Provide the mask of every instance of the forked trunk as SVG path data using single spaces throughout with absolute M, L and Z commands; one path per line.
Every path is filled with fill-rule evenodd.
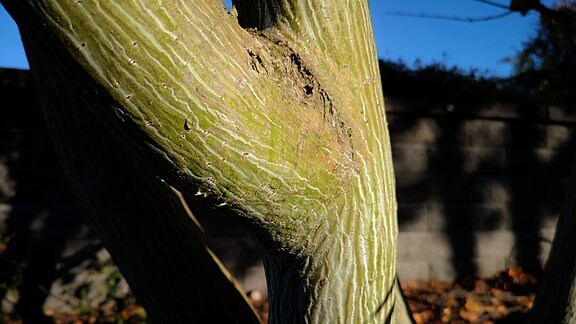
M 138 169 L 158 170 L 168 183 L 197 197 L 198 203 L 243 219 L 258 236 L 266 250 L 265 260 L 273 323 L 377 323 L 410 321 L 396 279 L 396 202 L 391 154 L 379 75 L 367 1 L 325 0 L 257 0 L 237 1 L 237 9 L 227 14 L 219 0 L 189 1 L 117 1 L 3 0 L 35 50 L 45 56 L 72 86 L 63 90 L 73 103 L 82 102 L 75 113 L 90 112 L 123 147 L 129 146 Z M 149 300 L 148 307 L 158 307 L 158 315 L 171 309 L 143 290 L 144 282 L 127 277 L 138 297 Z M 131 248 L 150 249 L 149 245 L 165 245 L 170 233 L 182 229 L 172 223 L 161 237 L 151 237 L 149 244 Z M 119 245 L 116 227 L 103 221 L 102 232 L 112 246 Z M 108 154 L 106 145 L 89 148 L 67 147 L 76 154 Z M 123 273 L 143 272 L 162 282 L 162 276 L 118 261 Z M 127 179 L 126 191 L 148 190 Z M 32 55 L 31 66 L 41 77 L 50 70 L 35 69 L 37 55 Z M 156 216 L 148 223 L 179 221 Z M 66 113 L 54 114 L 50 120 L 68 120 Z M 70 153 L 66 159 L 76 160 Z

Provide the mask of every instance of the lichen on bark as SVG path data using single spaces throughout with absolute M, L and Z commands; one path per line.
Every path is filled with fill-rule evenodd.
M 274 322 L 358 322 L 409 321 L 397 284 L 396 267 L 396 202 L 391 154 L 367 1 L 295 0 L 237 1 L 238 16 L 226 13 L 220 1 L 55 1 L 6 1 L 19 24 L 26 25 L 32 19 L 46 26 L 32 41 L 38 42 L 71 77 L 81 72 L 91 81 L 77 85 L 106 95 L 95 98 L 107 98 L 85 107 L 108 123 L 118 137 L 133 144 L 136 150 L 172 184 L 196 196 L 198 201 L 243 219 L 265 244 L 267 274 L 270 288 Z

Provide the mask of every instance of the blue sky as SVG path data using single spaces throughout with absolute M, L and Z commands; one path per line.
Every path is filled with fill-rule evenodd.
M 492 75 L 509 76 L 513 71 L 511 64 L 502 62 L 504 58 L 514 56 L 522 47 L 523 42 L 535 33 L 539 17 L 535 12 L 524 16 L 516 12 L 499 19 L 472 23 L 442 19 L 411 17 L 401 16 L 394 13 L 464 18 L 462 19 L 494 16 L 507 11 L 475 0 L 380 0 L 377 5 L 373 0 L 372 14 L 376 40 L 380 58 L 396 60 L 401 59 L 410 65 L 418 59 L 424 64 L 442 63 L 448 66 L 456 66 L 465 70 L 473 68 L 488 72 Z M 506 0 L 491 0 L 506 6 L 510 3 Z M 544 5 L 550 5 L 556 1 L 543 0 Z
M 509 76 L 512 71 L 512 65 L 502 62 L 503 58 L 512 56 L 521 48 L 522 44 L 534 31 L 539 17 L 535 14 L 530 14 L 525 17 L 515 13 L 503 18 L 491 21 L 471 23 L 429 18 L 419 18 L 396 15 L 396 13 L 436 16 L 455 16 L 461 18 L 482 17 L 503 13 L 501 9 L 472 0 L 369 0 L 379 57 L 386 59 L 402 60 L 410 65 L 419 59 L 423 64 L 442 63 L 450 67 L 455 66 L 465 70 L 474 68 L 496 76 Z M 0 67 L 28 68 L 16 26 L 0 5 Z M 550 5 L 554 0 L 543 0 L 543 4 Z M 504 4 L 508 4 L 508 0 L 492 0 Z

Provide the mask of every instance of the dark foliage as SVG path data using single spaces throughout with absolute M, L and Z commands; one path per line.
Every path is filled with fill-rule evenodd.
M 497 78 L 484 76 L 474 71 L 467 72 L 456 68 L 449 68 L 441 64 L 437 64 L 410 69 L 405 63 L 380 60 L 380 69 L 384 92 L 407 98 L 412 97 L 424 97 L 431 101 L 430 104 L 442 104 L 448 99 L 455 104 L 462 102 L 513 102 L 517 104 L 525 104 L 546 103 L 546 98 L 536 96 L 519 83 L 517 78 Z
M 559 5 L 555 8 L 540 12 L 540 22 L 533 37 L 526 41 L 514 60 L 516 75 L 515 81 L 518 86 L 531 93 L 546 98 L 551 104 L 569 104 L 574 103 L 576 96 L 576 48 L 576 1 L 560 1 Z

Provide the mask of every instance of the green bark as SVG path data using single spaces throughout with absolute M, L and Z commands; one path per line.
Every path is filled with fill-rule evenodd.
M 19 26 L 37 26 L 30 42 L 39 47 L 66 76 L 80 83 L 76 86 L 95 95 L 93 100 L 84 100 L 87 109 L 142 157 L 148 166 L 160 171 L 171 184 L 197 196 L 198 202 L 243 219 L 265 245 L 265 261 L 271 304 L 271 322 L 349 323 L 360 322 L 409 321 L 396 280 L 396 204 L 391 156 L 375 49 L 366 1 L 297 0 L 238 1 L 238 10 L 227 14 L 219 1 L 39 1 L 5 0 Z M 243 29 L 238 22 L 245 26 L 269 28 Z

